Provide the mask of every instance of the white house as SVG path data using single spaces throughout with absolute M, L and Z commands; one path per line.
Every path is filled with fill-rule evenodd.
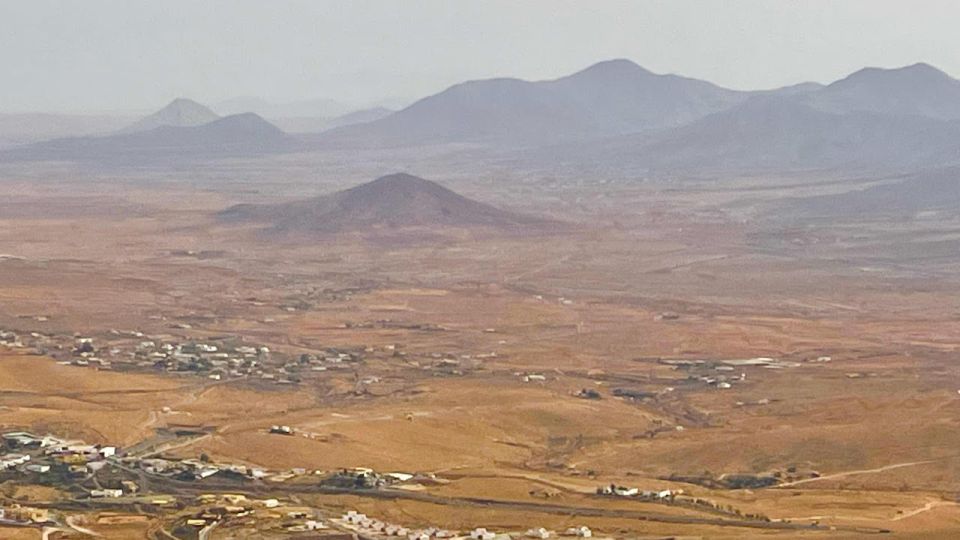
M 585 526 L 581 526 L 567 529 L 566 534 L 569 536 L 576 536 L 582 538 L 592 538 L 592 530 Z
M 470 538 L 473 540 L 492 540 L 496 537 L 495 533 L 484 528 L 477 528 L 470 532 Z

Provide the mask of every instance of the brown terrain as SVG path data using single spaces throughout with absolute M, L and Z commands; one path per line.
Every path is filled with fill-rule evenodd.
M 172 428 L 204 434 L 158 449 L 166 458 L 204 458 L 274 470 L 362 468 L 434 475 L 442 481 L 386 491 L 339 493 L 317 491 L 318 479 L 226 486 L 216 480 L 153 486 L 189 502 L 200 493 L 237 491 L 317 508 L 335 516 L 350 508 L 405 526 L 507 531 L 587 525 L 598 537 L 853 538 L 880 534 L 897 538 L 952 538 L 960 526 L 960 368 L 955 361 L 960 341 L 960 298 L 951 259 L 920 268 L 905 257 L 880 259 L 865 254 L 891 238 L 937 231 L 884 230 L 872 222 L 811 229 L 773 229 L 760 217 L 770 200 L 832 193 L 846 178 L 795 176 L 681 182 L 669 190 L 660 184 L 610 182 L 600 193 L 571 178 L 540 181 L 463 166 L 461 152 L 422 168 L 446 187 L 401 175 L 378 180 L 390 189 L 358 188 L 323 197 L 379 176 L 364 158 L 333 153 L 321 160 L 297 153 L 256 161 L 228 160 L 186 170 L 69 168 L 56 164 L 4 165 L 5 195 L 0 210 L 0 329 L 105 341 L 110 331 L 142 333 L 143 339 L 202 340 L 228 336 L 294 357 L 335 348 L 359 352 L 360 361 L 309 373 L 289 386 L 254 377 L 214 379 L 155 369 L 67 365 L 51 355 L 0 344 L 0 426 L 134 449 Z M 180 514 L 76 504 L 77 493 L 6 480 L 1 489 L 5 501 L 47 505 L 75 519 L 77 527 L 49 531 L 52 538 L 167 538 Z M 595 489 L 612 483 L 648 490 L 679 490 L 712 506 L 600 497 Z M 211 531 L 209 538 L 275 537 L 254 525 L 232 524 Z M 40 530 L 0 526 L 1 538 L 39 538 Z M 774 478 L 772 486 L 736 484 L 736 478 Z M 270 434 L 274 425 L 290 426 L 298 436 Z M 397 157 L 412 172 L 424 157 Z

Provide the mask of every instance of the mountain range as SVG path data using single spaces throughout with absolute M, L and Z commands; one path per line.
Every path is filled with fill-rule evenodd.
M 5 151 L 0 158 L 94 160 L 189 156 L 193 159 L 261 155 L 274 152 L 359 150 L 463 144 L 489 149 L 518 164 L 529 164 L 539 168 L 572 164 L 615 171 L 637 171 L 653 174 L 682 170 L 705 170 L 721 172 L 840 168 L 898 170 L 960 164 L 960 82 L 926 63 L 893 69 L 865 68 L 831 84 L 803 83 L 774 90 L 735 91 L 693 78 L 654 73 L 626 59 L 604 61 L 565 77 L 544 81 L 493 79 L 465 82 L 424 98 L 399 111 L 372 110 L 342 120 L 350 124 L 312 135 L 289 136 L 254 113 L 221 118 L 208 108 L 182 98 L 114 135 L 54 140 Z
M 358 141 L 363 144 L 396 146 L 431 143 L 468 142 L 511 144 L 536 144 L 554 141 L 632 133 L 645 130 L 677 126 L 741 102 L 748 94 L 721 88 L 708 82 L 671 75 L 655 74 L 627 60 L 612 60 L 599 63 L 569 76 L 554 80 L 533 82 L 516 79 L 494 79 L 466 82 L 420 100 L 408 107 L 382 119 L 333 131 L 328 136 L 333 139 Z

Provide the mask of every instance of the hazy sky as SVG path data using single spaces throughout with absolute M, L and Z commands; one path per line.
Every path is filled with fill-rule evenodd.
M 217 0 L 0 0 L 0 111 L 61 111 L 153 109 L 180 95 L 208 102 L 238 96 L 260 96 L 276 102 L 325 97 L 361 104 L 392 97 L 420 97 L 466 79 L 506 76 L 537 79 L 561 76 L 603 59 L 625 56 L 654 71 L 679 73 L 739 89 L 768 88 L 809 80 L 829 82 L 865 65 L 893 67 L 926 60 L 955 76 L 960 75 L 960 3 L 953 0 L 709 0 L 621 1 L 499 0 L 495 1 L 413 0 Z

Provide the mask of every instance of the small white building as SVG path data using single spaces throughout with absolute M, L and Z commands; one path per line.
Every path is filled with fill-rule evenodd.
M 484 528 L 476 528 L 470 532 L 470 538 L 473 540 L 492 540 L 496 537 L 495 533 Z
M 349 523 L 357 525 L 364 521 L 368 520 L 367 515 L 359 513 L 353 510 L 349 510 L 343 517 L 343 521 L 344 520 Z
M 11 468 L 16 467 L 30 461 L 30 456 L 25 454 L 7 454 L 0 457 L 0 470 L 10 469 Z
M 304 526 L 308 531 L 312 531 L 324 529 L 327 527 L 321 522 L 316 520 L 308 520 L 304 522 Z

